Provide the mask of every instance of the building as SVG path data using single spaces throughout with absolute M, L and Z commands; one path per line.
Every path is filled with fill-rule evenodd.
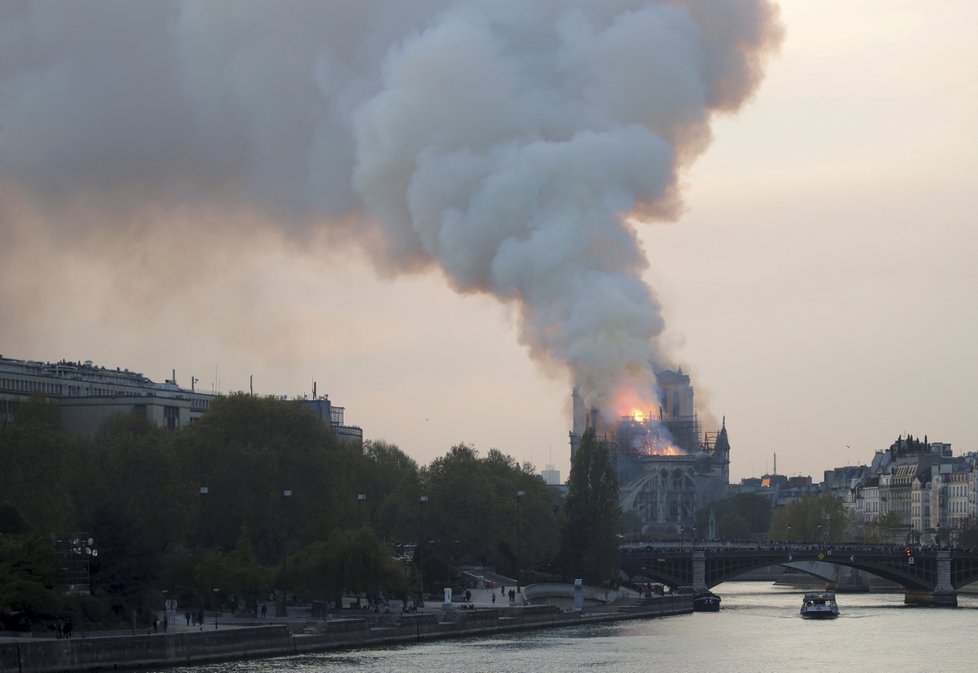
M 363 430 L 358 426 L 345 425 L 345 408 L 333 405 L 329 399 L 328 395 L 320 396 L 316 394 L 316 387 L 314 383 L 313 392 L 313 399 L 302 398 L 298 400 L 304 407 L 310 409 L 321 422 L 330 426 L 338 438 L 342 441 L 350 443 L 363 443 Z
M 954 458 L 950 444 L 900 436 L 886 451 L 877 451 L 869 468 L 840 468 L 826 472 L 825 489 L 839 497 L 851 512 L 856 536 L 882 517 L 886 518 L 891 543 L 945 544 L 954 540 L 961 529 L 974 524 L 978 510 L 976 499 L 976 463 L 974 455 Z
M 162 383 L 154 382 L 141 373 L 118 368 L 111 369 L 94 365 L 91 361 L 79 362 L 62 361 L 55 363 L 9 359 L 0 356 L 0 424 L 12 422 L 20 405 L 33 397 L 56 400 L 60 408 L 62 424 L 67 432 L 92 437 L 104 422 L 115 416 L 133 414 L 144 417 L 156 426 L 171 429 L 186 427 L 200 419 L 217 395 L 196 390 L 196 379 L 192 377 L 190 390 L 177 385 L 175 370 L 171 378 Z M 326 396 L 316 396 L 314 383 L 313 398 L 296 400 L 309 409 L 343 441 L 362 442 L 363 436 L 361 428 L 344 424 L 344 407 L 334 406 Z
M 685 530 L 694 530 L 695 514 L 713 502 L 726 496 L 729 479 L 729 446 L 725 422 L 717 432 L 700 434 L 699 422 L 694 407 L 694 392 L 688 375 L 681 369 L 656 372 L 657 383 L 661 392 L 659 413 L 643 416 L 625 416 L 615 419 L 606 419 L 595 409 L 587 410 L 576 388 L 573 392 L 573 428 L 569 434 L 572 460 L 585 431 L 593 426 L 599 439 L 609 448 L 611 460 L 619 479 L 621 510 L 636 514 L 643 534 L 680 534 Z
M 0 423 L 12 422 L 19 406 L 32 397 L 54 399 L 60 407 L 63 426 L 71 433 L 92 436 L 105 421 L 114 416 L 132 414 L 143 416 L 157 426 L 173 429 L 187 426 L 199 419 L 209 407 L 215 395 L 179 388 L 174 378 L 162 383 L 155 383 L 141 373 L 118 368 L 111 369 L 94 365 L 91 361 L 79 362 L 62 361 L 55 363 L 17 360 L 0 357 Z
M 541 471 L 541 477 L 548 486 L 557 486 L 561 484 L 560 471 L 556 469 L 554 465 L 550 464 L 547 464 L 544 470 Z

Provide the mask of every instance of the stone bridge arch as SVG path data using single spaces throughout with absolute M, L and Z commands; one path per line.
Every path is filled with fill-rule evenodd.
M 855 545 L 832 549 L 808 545 L 755 545 L 738 547 L 717 546 L 710 548 L 658 548 L 651 546 L 622 550 L 622 569 L 632 575 L 639 574 L 672 587 L 687 586 L 703 591 L 756 569 L 795 562 L 814 561 L 855 569 L 895 582 L 905 589 L 907 603 L 956 604 L 956 590 L 978 577 L 978 554 L 971 553 L 959 554 L 952 563 L 951 553 L 946 550 L 915 550 L 908 556 L 904 548 Z

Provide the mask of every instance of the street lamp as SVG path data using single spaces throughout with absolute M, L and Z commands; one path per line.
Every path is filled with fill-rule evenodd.
M 206 485 L 199 488 L 200 501 L 199 514 L 199 613 L 202 618 L 204 607 L 204 588 L 205 584 L 204 579 L 204 506 L 205 496 L 209 494 L 209 489 Z M 200 619 L 201 624 L 200 627 L 203 628 L 202 619 Z
M 520 511 L 521 499 L 525 494 L 525 490 L 517 490 L 516 495 L 517 514 L 516 539 L 517 552 L 516 553 L 516 590 L 517 594 L 521 593 L 520 562 Z
M 97 557 L 99 552 L 97 548 L 94 547 L 94 539 L 90 536 L 87 540 L 87 544 L 85 547 L 85 554 L 87 555 L 89 594 L 94 596 L 95 595 L 92 579 L 92 560 Z
M 367 496 L 363 493 L 358 493 L 356 497 L 357 499 L 358 524 L 362 528 L 361 504 L 365 501 L 366 497 Z
M 282 616 L 287 616 L 288 593 L 288 576 L 287 572 L 289 529 L 288 508 L 287 504 L 288 500 L 292 495 L 292 489 L 284 489 L 283 494 L 284 529 L 285 537 L 283 548 L 284 555 L 283 566 L 283 593 Z
M 423 607 L 424 602 L 423 598 L 424 594 L 423 567 L 423 542 L 424 538 L 423 531 L 423 510 L 424 506 L 428 501 L 428 496 L 422 494 L 419 499 L 419 542 L 418 546 L 419 562 L 419 584 L 420 606 Z

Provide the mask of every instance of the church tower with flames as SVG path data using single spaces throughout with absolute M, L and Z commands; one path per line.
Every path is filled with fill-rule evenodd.
M 712 502 L 726 496 L 729 479 L 729 444 L 724 421 L 719 431 L 701 433 L 690 378 L 681 368 L 656 372 L 660 408 L 607 419 L 596 408 L 588 409 L 577 389 L 573 391 L 573 428 L 569 434 L 572 460 L 586 429 L 593 427 L 599 440 L 608 448 L 620 484 L 620 502 L 623 512 L 633 512 L 640 528 L 642 534 L 686 534 L 706 539 L 708 531 L 695 531 L 695 514 Z

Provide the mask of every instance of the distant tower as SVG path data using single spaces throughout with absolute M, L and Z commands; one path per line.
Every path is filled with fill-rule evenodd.
M 667 370 L 656 372 L 656 380 L 662 392 L 662 414 L 663 420 L 670 419 L 686 418 L 694 416 L 694 392 L 690 382 L 690 377 L 679 368 L 675 371 Z

